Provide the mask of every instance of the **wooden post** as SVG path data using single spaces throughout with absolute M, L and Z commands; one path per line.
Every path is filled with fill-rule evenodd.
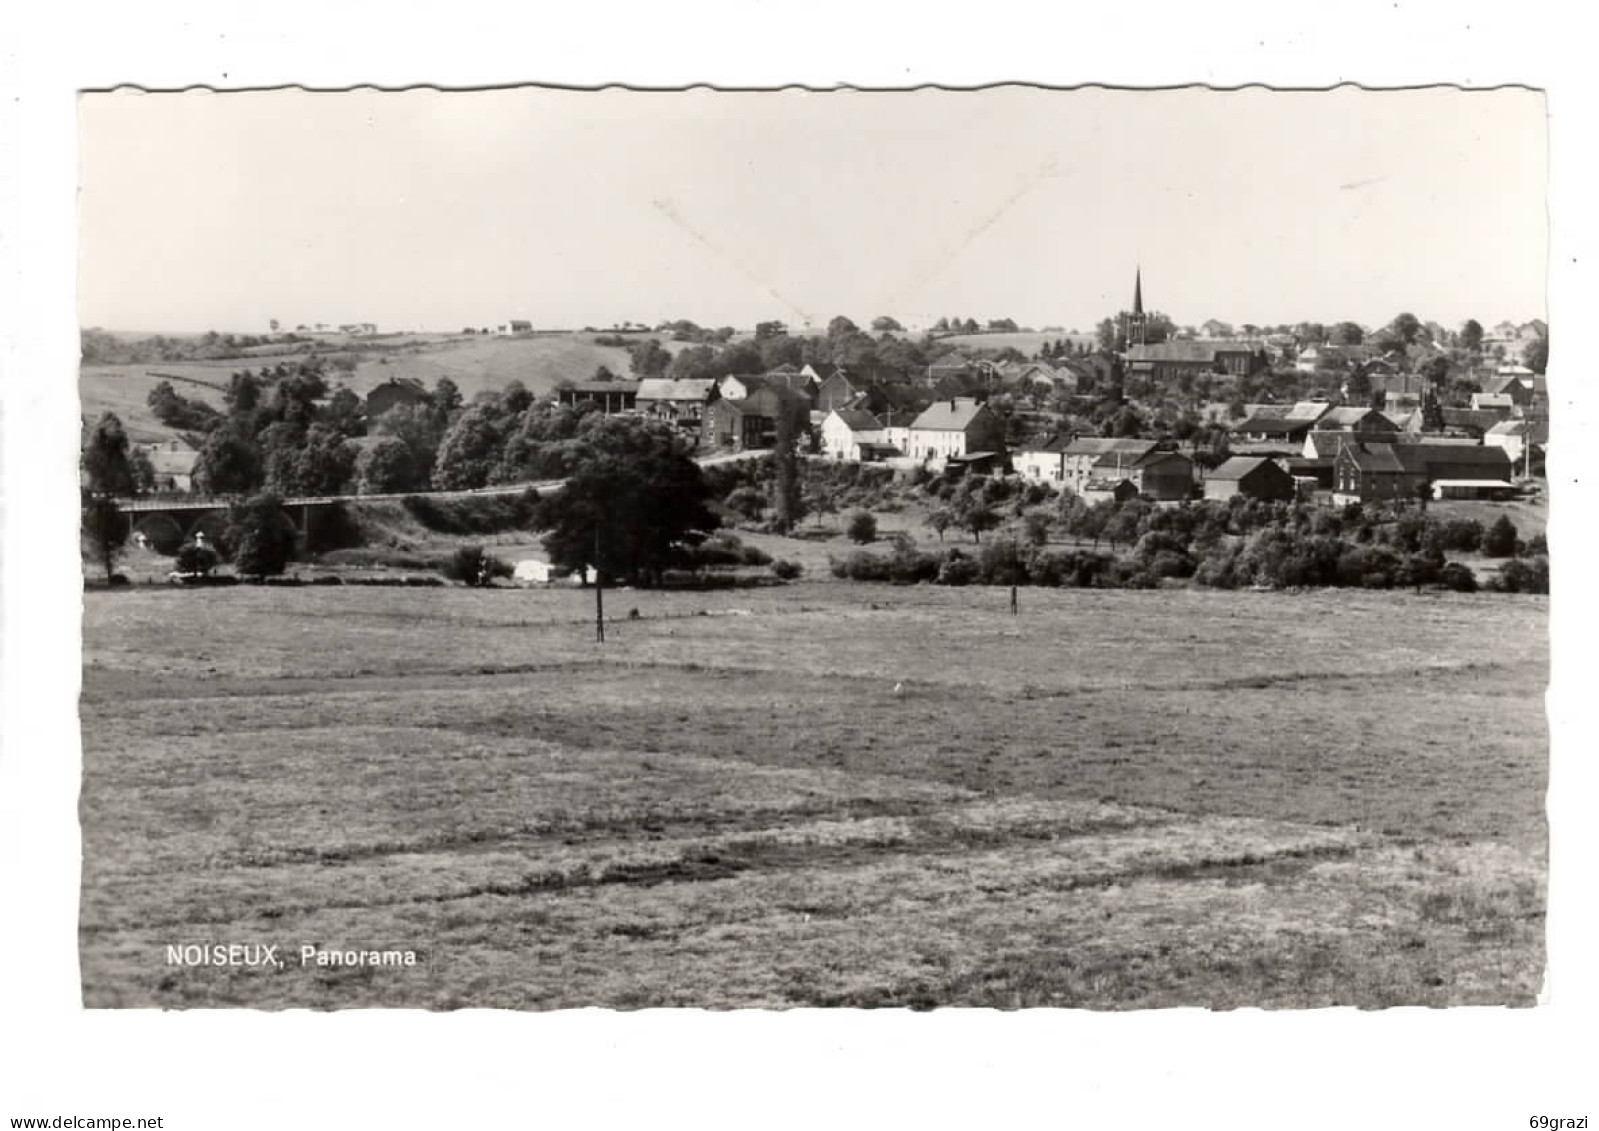
M 1009 599 L 1010 611 L 1012 615 L 1018 615 L 1018 591 L 1017 586 L 1014 582 L 1010 588 L 1010 595 Z

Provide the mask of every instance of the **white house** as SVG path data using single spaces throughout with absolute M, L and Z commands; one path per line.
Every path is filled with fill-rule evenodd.
M 534 332 L 531 322 L 526 320 L 512 319 L 498 325 L 495 330 L 498 336 L 512 337 L 530 335 Z
M 907 455 L 916 460 L 925 462 L 966 456 L 976 452 L 999 452 L 1004 446 L 1004 425 L 988 406 L 973 399 L 957 397 L 933 403 L 909 426 Z
M 863 445 L 883 445 L 883 424 L 873 415 L 865 410 L 848 408 L 831 410 L 820 425 L 823 451 L 830 459 L 861 461 L 868 453 L 863 453 Z
M 1056 437 L 1040 447 L 1023 449 L 1015 453 L 1012 458 L 1013 468 L 1017 474 L 1030 480 L 1047 481 L 1055 483 L 1064 482 L 1066 477 L 1066 450 L 1071 442 L 1069 437 Z
M 1540 452 L 1547 446 L 1547 424 L 1523 420 L 1507 420 L 1493 426 L 1483 436 L 1483 445 L 1502 449 L 1515 468 L 1525 469 L 1529 451 Z
M 582 572 L 568 571 L 542 559 L 523 559 L 514 564 L 512 580 L 521 585 L 548 584 L 564 581 L 570 584 L 579 585 L 586 581 L 592 584 L 597 580 L 597 575 L 591 567 Z

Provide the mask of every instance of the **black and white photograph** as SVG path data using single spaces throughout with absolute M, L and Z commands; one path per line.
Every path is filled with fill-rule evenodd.
M 1543 97 L 1529 90 L 564 91 L 525 87 L 492 92 L 92 92 L 81 97 L 84 595 L 82 978 L 87 1007 L 1087 1008 L 1533 1005 L 1544 967 L 1549 415 Z M 1269 139 L 1315 140 L 1314 159 L 1262 172 L 1257 155 Z
M 319 77 L 317 58 L 295 68 L 89 73 L 54 98 L 52 209 L 71 241 L 48 252 L 70 291 L 35 328 L 50 348 L 5 353 L 6 760 L 45 773 L 3 789 L 6 864 L 52 909 L 47 936 L 15 931 L 0 963 L 97 1049 L 85 1090 L 0 1087 L 0 1116 L 16 1126 L 280 1126 L 296 1109 L 161 1106 L 182 1048 L 219 1081 L 263 1054 L 351 1091 L 382 1064 L 419 1088 L 319 1126 L 438 1126 L 497 1107 L 512 1123 L 637 1123 L 659 1094 L 687 1113 L 694 1078 L 728 1080 L 708 1124 L 814 1125 L 823 1111 L 774 1102 L 761 1083 L 874 1100 L 833 1122 L 1020 1122 L 1022 1098 L 1059 1071 L 1071 1098 L 1044 1121 L 1181 1119 L 1187 1088 L 1218 1126 L 1350 1125 L 1360 1088 L 1309 1112 L 1217 1106 L 1245 1060 L 1284 1093 L 1365 1076 L 1373 1093 L 1435 1082 L 1454 1126 L 1585 1127 L 1594 1097 L 1563 1071 L 1582 954 L 1588 862 L 1562 847 L 1591 785 L 1580 721 L 1586 405 L 1575 272 L 1561 95 L 1527 75 L 1432 66 L 1286 81 L 1271 68 L 985 72 L 839 78 L 618 68 L 580 82 L 554 66 Z M 532 1064 L 551 1100 L 542 1119 L 513 1082 Z M 942 1104 L 902 1063 L 962 1088 Z M 58 617 L 29 580 L 46 572 L 67 603 Z M 627 1116 L 593 1097 L 627 1080 Z

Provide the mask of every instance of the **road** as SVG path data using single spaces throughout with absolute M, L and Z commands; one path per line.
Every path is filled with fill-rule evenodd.
M 471 489 L 375 494 L 300 496 L 283 499 L 283 506 L 313 506 L 355 501 L 360 502 L 402 501 L 407 498 L 418 497 L 441 500 L 521 494 L 530 489 L 542 492 L 562 489 L 566 479 L 552 479 Z M 179 494 L 120 498 L 114 501 L 121 513 L 140 513 L 222 509 L 233 505 L 236 499 Z M 758 457 L 765 454 L 765 450 L 751 450 L 696 458 L 701 467 L 708 467 Z

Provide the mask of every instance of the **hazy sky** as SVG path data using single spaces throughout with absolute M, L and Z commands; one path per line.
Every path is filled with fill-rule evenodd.
M 1134 268 L 1142 265 L 1146 305 L 1184 322 L 1386 321 L 1404 309 L 1448 325 L 1545 317 L 1547 141 L 1544 97 L 1532 91 L 1242 92 L 993 89 L 975 92 L 570 92 L 528 88 L 485 92 L 406 91 L 101 94 L 81 96 L 81 321 L 114 329 L 263 331 L 268 323 L 376 321 L 384 329 L 455 329 L 520 317 L 548 329 L 683 317 L 708 325 L 892 315 L 916 325 L 947 315 L 1085 328 L 1129 301 Z

